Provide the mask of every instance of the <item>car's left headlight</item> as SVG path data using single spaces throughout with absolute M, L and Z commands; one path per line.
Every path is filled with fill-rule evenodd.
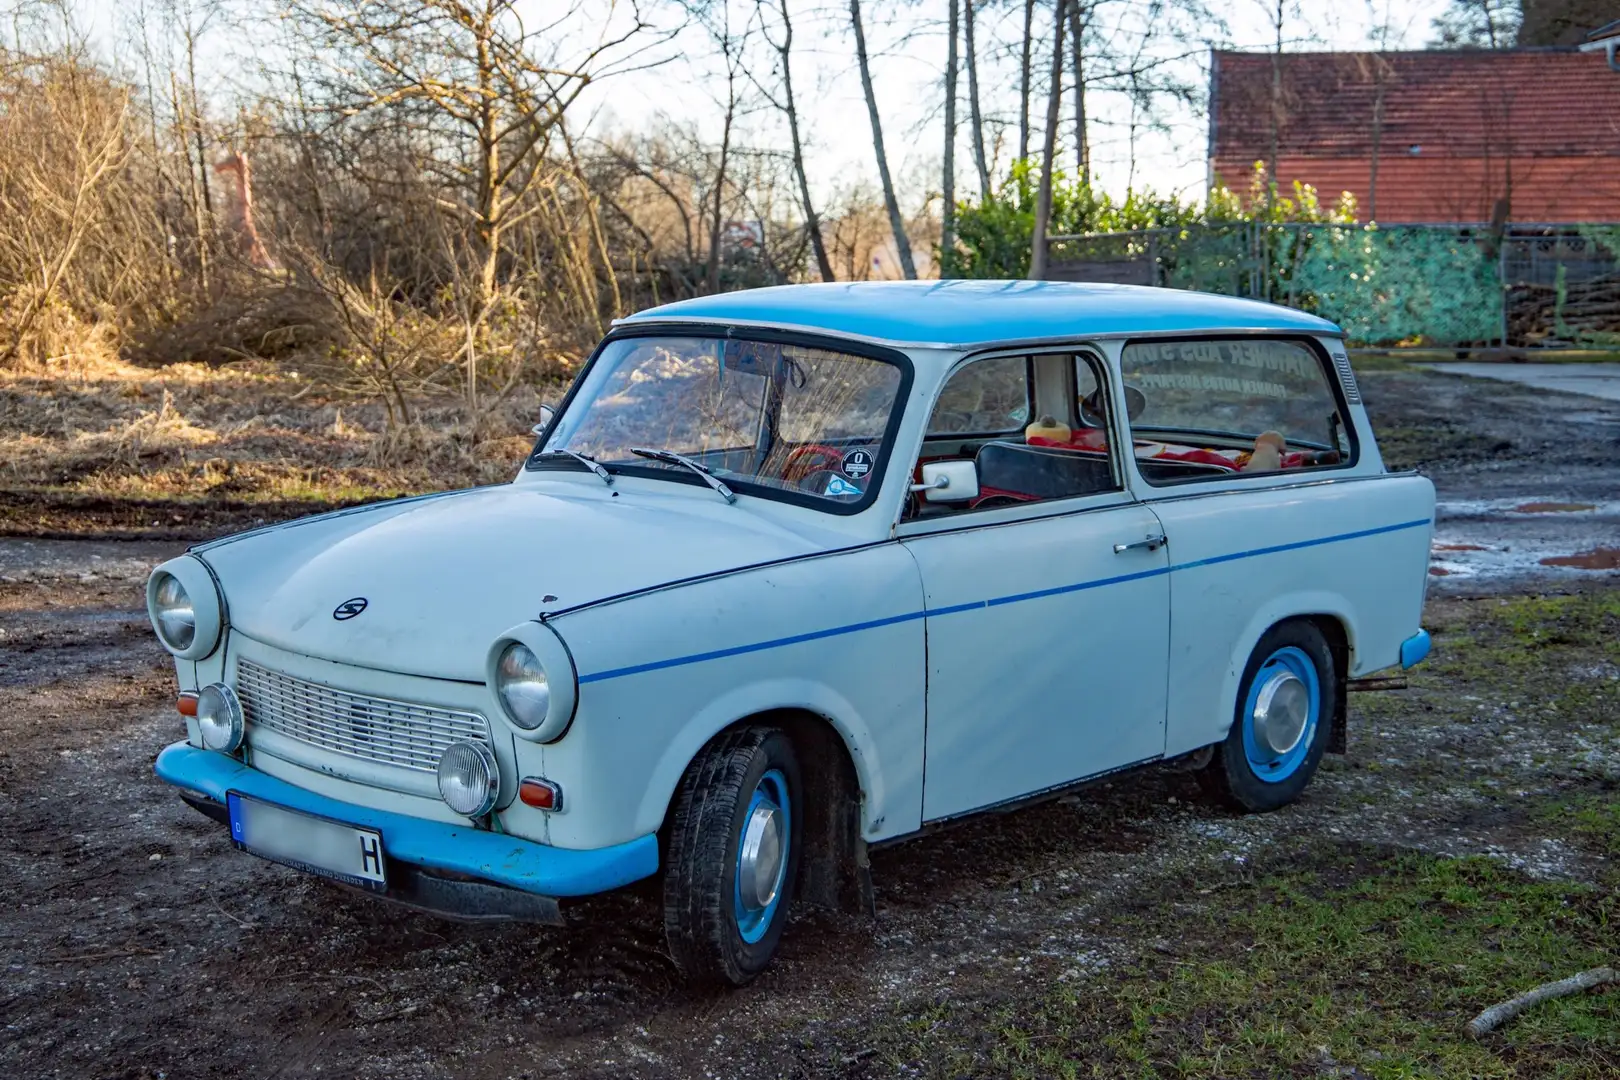
M 563 735 L 572 719 L 577 696 L 577 684 L 572 659 L 559 637 L 547 626 L 538 622 L 522 624 L 498 638 L 489 655 L 488 678 L 502 711 L 523 738 L 550 743 Z
M 515 641 L 507 644 L 500 654 L 496 671 L 496 689 L 508 717 L 521 728 L 533 730 L 543 725 L 549 711 L 551 694 L 546 671 L 532 650 L 525 644 Z
M 223 605 L 212 575 L 200 561 L 190 556 L 183 556 L 160 565 L 149 578 L 147 589 L 148 612 L 155 632 L 166 649 L 181 659 L 196 660 L 210 655 L 218 645 L 223 625 Z

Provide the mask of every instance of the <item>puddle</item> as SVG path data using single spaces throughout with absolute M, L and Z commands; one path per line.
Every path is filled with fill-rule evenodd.
M 1545 502 L 1530 502 L 1514 507 L 1514 511 L 1520 513 L 1570 513 L 1596 510 L 1595 504 L 1579 503 Z
M 1528 500 L 1523 496 L 1516 498 L 1472 500 L 1440 500 L 1436 508 L 1438 516 L 1443 519 L 1462 519 L 1484 517 L 1531 519 L 1538 516 L 1575 514 L 1602 517 L 1620 516 L 1620 501 L 1587 502 L 1554 500 Z
M 1590 570 L 1620 570 L 1620 549 L 1600 547 L 1592 550 L 1568 555 L 1543 557 L 1539 564 L 1546 566 L 1569 567 Z

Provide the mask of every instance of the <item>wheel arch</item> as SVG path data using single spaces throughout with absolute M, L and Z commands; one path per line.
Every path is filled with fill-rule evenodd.
M 865 790 L 860 771 L 859 756 L 851 747 L 847 731 L 830 717 L 803 706 L 765 708 L 739 717 L 717 730 L 692 753 L 680 775 L 710 746 L 739 728 L 755 726 L 781 730 L 793 744 L 804 786 L 799 807 L 801 847 L 795 893 L 797 900 L 832 910 L 858 912 L 870 910 L 872 903 L 870 876 L 862 828 Z M 666 847 L 673 803 L 679 789 L 679 776 L 675 789 L 669 793 L 658 833 L 661 864 L 667 865 Z
M 1223 684 L 1221 699 L 1223 709 L 1218 740 L 1226 738 L 1237 710 L 1237 701 L 1246 667 L 1261 639 L 1276 626 L 1297 621 L 1314 625 L 1327 640 L 1336 667 L 1332 714 L 1334 724 L 1330 752 L 1343 752 L 1348 673 L 1354 658 L 1356 645 L 1354 608 L 1344 596 L 1328 593 L 1312 593 L 1282 598 L 1260 610 L 1237 640 L 1229 661 Z

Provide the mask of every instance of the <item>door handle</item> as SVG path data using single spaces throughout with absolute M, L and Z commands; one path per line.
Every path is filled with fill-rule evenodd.
M 1113 549 L 1116 554 L 1121 554 L 1136 549 L 1144 549 L 1151 552 L 1166 544 L 1166 538 L 1162 533 L 1148 536 L 1141 540 L 1128 543 L 1118 543 L 1114 545 Z

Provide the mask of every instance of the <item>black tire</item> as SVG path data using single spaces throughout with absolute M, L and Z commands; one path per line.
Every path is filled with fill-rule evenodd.
M 776 728 L 748 727 L 724 734 L 704 749 L 690 765 L 676 794 L 668 827 L 663 885 L 664 922 L 667 945 L 676 966 L 687 979 L 697 984 L 741 986 L 756 977 L 772 959 L 787 920 L 799 859 L 803 795 L 800 769 L 789 738 Z M 755 791 L 776 784 L 775 776 L 785 780 L 788 824 L 785 866 L 774 903 L 751 930 L 757 939 L 749 941 L 740 925 L 737 874 L 740 846 Z
M 1292 620 L 1273 627 L 1259 640 L 1247 664 L 1236 700 L 1231 730 L 1199 777 L 1211 792 L 1231 806 L 1245 812 L 1270 812 L 1295 801 L 1314 775 L 1330 743 L 1336 710 L 1337 678 L 1333 653 L 1321 631 L 1313 623 Z M 1254 700 L 1270 680 L 1292 675 L 1300 681 L 1308 700 L 1314 694 L 1313 711 L 1293 750 L 1282 755 L 1260 742 L 1252 716 Z M 1313 688 L 1306 674 L 1307 666 L 1316 683 Z

